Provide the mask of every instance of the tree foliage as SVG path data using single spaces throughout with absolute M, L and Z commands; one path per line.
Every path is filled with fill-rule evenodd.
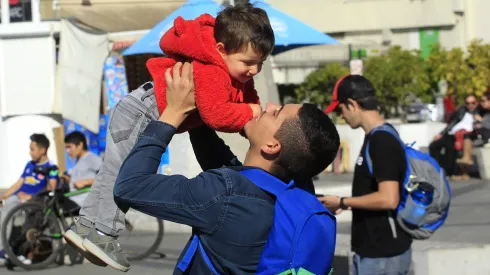
M 303 84 L 300 85 L 295 91 L 298 102 L 309 102 L 317 105 L 322 108 L 326 107 L 326 104 L 331 100 L 332 94 L 335 84 L 339 78 L 349 73 L 349 69 L 345 66 L 339 63 L 331 63 L 326 66 L 318 70 L 313 72 L 307 76 Z
M 490 44 L 484 43 L 480 40 L 474 40 L 468 46 L 466 52 L 460 48 L 446 49 L 437 44 L 433 47 L 427 60 L 422 59 L 419 51 L 411 50 L 405 50 L 398 46 L 392 47 L 382 55 L 369 57 L 364 60 L 364 69 L 363 74 L 374 84 L 382 113 L 388 116 L 396 114 L 399 107 L 409 103 L 418 98 L 425 102 L 433 102 L 435 96 L 439 91 L 439 85 L 442 80 L 447 82 L 447 93 L 453 96 L 461 104 L 465 95 L 473 93 L 480 97 L 490 86 Z M 307 76 L 304 82 L 294 91 L 299 102 L 307 101 L 318 105 L 323 108 L 330 101 L 334 85 L 339 78 L 349 73 L 349 68 L 343 64 L 331 63 Z
M 426 73 L 425 64 L 424 60 L 420 56 L 420 52 L 412 50 L 403 50 L 398 45 L 389 49 L 384 55 L 367 58 L 364 63 L 364 71 L 363 75 L 371 81 L 376 90 L 376 94 L 383 114 L 390 115 L 397 112 L 399 106 L 407 104 L 411 102 L 416 98 L 420 98 L 424 101 L 429 101 L 433 99 L 433 95 L 427 92 L 430 87 L 429 79 Z

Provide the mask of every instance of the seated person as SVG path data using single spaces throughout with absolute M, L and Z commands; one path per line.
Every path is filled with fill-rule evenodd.
M 30 152 L 31 160 L 27 163 L 21 176 L 14 185 L 13 185 L 4 193 L 0 195 L 0 202 L 3 202 L 3 206 L 0 209 L 0 226 L 2 223 L 2 216 L 4 216 L 13 208 L 24 201 L 29 200 L 36 194 L 45 189 L 55 189 L 59 179 L 58 174 L 58 167 L 48 160 L 47 151 L 50 145 L 48 138 L 43 134 L 33 134 L 30 138 Z M 0 261 L 5 260 L 5 255 L 2 242 L 0 242 Z
M 474 116 L 475 122 L 474 129 L 471 133 L 465 134 L 464 138 L 463 147 L 463 157 L 457 160 L 457 163 L 464 165 L 473 165 L 472 154 L 472 150 L 474 146 L 482 146 L 488 143 L 490 138 L 490 91 L 487 91 L 481 98 L 480 104 L 482 111 Z
M 88 150 L 87 141 L 85 135 L 80 132 L 76 131 L 67 135 L 64 140 L 67 153 L 73 158 L 76 159 L 76 163 L 67 173 L 67 175 L 62 176 L 69 185 L 70 192 L 82 189 L 87 187 L 91 187 L 95 180 L 95 178 L 102 165 L 102 159 L 97 155 L 89 151 Z M 82 205 L 87 193 L 81 194 L 69 198 L 80 206 Z
M 448 175 L 453 175 L 455 171 L 455 165 L 457 150 L 453 147 L 456 139 L 454 135 L 460 131 L 464 131 L 469 132 L 473 131 L 474 115 L 480 112 L 477 99 L 475 95 L 471 94 L 465 97 L 465 106 L 460 107 L 452 116 L 447 126 L 443 130 L 443 131 L 435 136 L 433 141 L 429 146 L 430 155 L 433 156 L 445 170 Z

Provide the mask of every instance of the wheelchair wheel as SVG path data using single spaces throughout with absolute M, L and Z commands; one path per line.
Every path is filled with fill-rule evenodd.
M 124 250 L 125 255 L 129 261 L 134 261 L 141 260 L 148 257 L 158 249 L 163 239 L 164 233 L 164 228 L 163 221 L 130 209 L 127 213 L 125 221 L 126 228 L 119 235 L 118 240 Z
M 1 240 L 4 245 L 4 248 L 9 260 L 13 264 L 27 270 L 38 270 L 43 269 L 51 265 L 55 261 L 63 246 L 62 241 L 62 230 L 59 221 L 56 216 L 45 208 L 42 204 L 29 202 L 17 206 L 7 213 L 1 228 Z M 8 228 L 10 232 L 9 236 L 7 233 Z

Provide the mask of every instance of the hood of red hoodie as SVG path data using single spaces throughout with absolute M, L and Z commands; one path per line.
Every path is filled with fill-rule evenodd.
M 206 64 L 212 64 L 224 68 L 228 73 L 228 70 L 222 58 L 216 48 L 216 42 L 214 38 L 214 34 L 215 18 L 208 14 L 204 14 L 193 20 L 185 20 L 179 16 L 174 20 L 174 24 L 162 37 L 160 41 L 160 47 L 164 53 L 170 57 L 178 58 L 179 57 L 186 57 L 200 62 Z

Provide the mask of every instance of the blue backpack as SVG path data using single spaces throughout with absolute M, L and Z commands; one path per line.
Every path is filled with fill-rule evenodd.
M 336 237 L 336 217 L 324 207 L 315 196 L 295 186 L 293 180 L 288 185 L 273 176 L 259 169 L 246 169 L 239 172 L 260 188 L 276 196 L 274 221 L 257 268 L 256 274 L 269 275 L 314 275 L 332 274 L 332 261 L 334 256 Z M 182 261 L 177 267 L 184 272 L 198 248 L 209 268 L 215 275 L 219 275 L 202 246 L 198 237 L 195 235 Z
M 370 136 L 379 131 L 384 131 L 389 133 L 397 139 L 403 147 L 405 151 L 407 164 L 407 169 L 401 193 L 399 207 L 398 205 L 396 219 L 401 228 L 414 238 L 420 240 L 429 238 L 437 229 L 443 225 L 448 215 L 451 197 L 451 193 L 450 186 L 444 171 L 435 160 L 427 153 L 421 152 L 413 148 L 413 144 L 408 145 L 403 142 L 394 128 L 388 124 L 384 124 L 372 130 L 369 134 Z M 422 219 L 421 223 L 417 226 L 410 225 L 404 222 L 401 214 L 405 207 L 410 190 L 418 182 L 424 182 L 430 184 L 434 189 L 434 193 L 433 200 L 426 210 L 426 213 Z M 373 175 L 372 166 L 372 161 L 369 152 L 369 142 L 366 147 L 365 157 L 369 171 Z M 390 215 L 389 220 L 394 238 L 397 237 L 394 220 Z

